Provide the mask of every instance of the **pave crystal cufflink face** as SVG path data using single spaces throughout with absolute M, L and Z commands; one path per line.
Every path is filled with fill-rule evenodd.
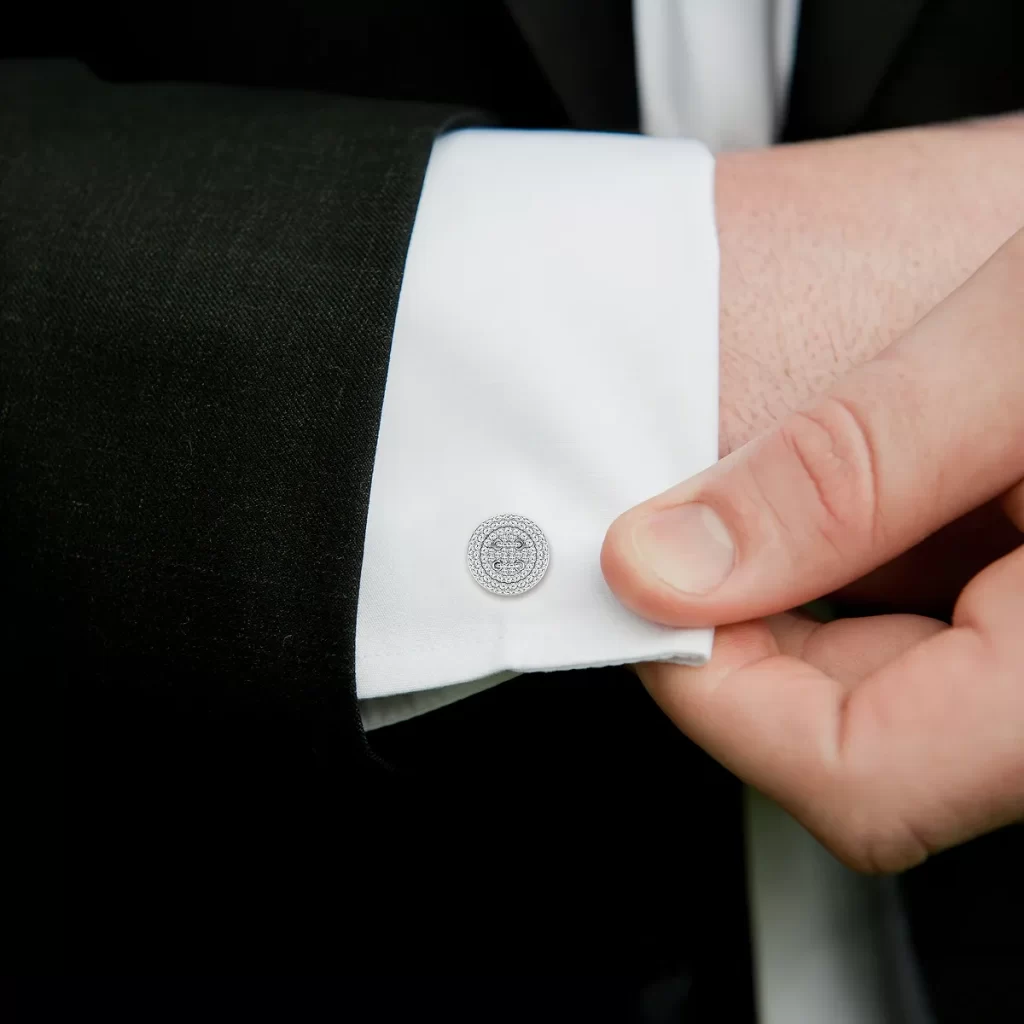
M 550 559 L 548 543 L 541 529 L 528 518 L 517 515 L 500 515 L 489 519 L 479 525 L 470 539 L 467 552 L 467 561 L 470 574 L 479 585 L 491 593 L 503 596 L 513 596 L 523 594 L 537 585 L 546 573 Z

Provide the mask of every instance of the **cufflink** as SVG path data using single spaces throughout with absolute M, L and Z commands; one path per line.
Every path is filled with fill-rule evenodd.
M 550 559 L 548 542 L 542 530 L 530 519 L 517 515 L 499 515 L 486 520 L 477 527 L 470 540 L 467 551 L 467 563 L 471 576 L 483 589 L 500 596 L 513 596 L 525 593 L 538 584 L 546 573 Z

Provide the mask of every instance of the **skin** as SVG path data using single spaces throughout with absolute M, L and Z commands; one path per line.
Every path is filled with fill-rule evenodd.
M 1024 222 L 1024 115 L 954 125 L 912 129 L 724 155 L 717 162 L 716 200 L 721 252 L 721 388 L 720 455 L 725 455 L 777 425 L 790 412 L 802 408 L 856 366 L 878 355 L 976 271 Z M 869 608 L 879 604 L 948 618 L 957 594 L 978 570 L 1016 545 L 1016 532 L 995 505 L 966 515 L 914 549 L 843 589 L 841 597 Z
M 718 197 L 723 253 L 723 462 L 621 516 L 610 528 L 601 556 L 605 577 L 621 601 L 644 617 L 676 626 L 718 624 L 714 656 L 704 668 L 645 664 L 637 670 L 653 697 L 678 726 L 734 772 L 784 806 L 843 861 L 862 871 L 894 871 L 1024 815 L 1024 529 L 1024 235 L 1024 197 L 1010 195 L 1024 165 L 1021 122 L 1009 119 L 992 125 L 923 130 L 746 155 L 720 168 Z M 834 591 L 881 596 L 903 580 L 902 600 L 914 601 L 912 577 L 923 557 L 955 565 L 928 577 L 932 600 L 951 604 L 950 623 L 907 613 L 853 618 L 822 625 L 785 610 Z M 693 503 L 711 510 L 733 545 L 725 581 L 696 593 L 670 584 L 668 566 L 693 549 L 663 525 Z

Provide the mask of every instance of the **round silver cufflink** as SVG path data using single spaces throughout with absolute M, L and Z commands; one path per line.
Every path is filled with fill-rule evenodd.
M 517 515 L 498 515 L 480 524 L 473 533 L 467 549 L 467 564 L 473 579 L 485 590 L 500 596 L 513 596 L 523 594 L 537 585 L 546 573 L 550 559 L 548 542 L 539 526 L 528 518 Z

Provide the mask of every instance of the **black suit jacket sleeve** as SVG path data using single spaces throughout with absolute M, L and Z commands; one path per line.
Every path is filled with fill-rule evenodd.
M 19 713 L 11 720 L 46 723 L 31 742 L 41 769 L 22 790 L 40 820 L 60 800 L 62 835 L 41 844 L 75 846 L 62 913 L 85 929 L 97 927 L 127 957 L 146 956 L 136 939 L 154 919 L 171 935 L 168 917 L 189 893 L 205 908 L 204 929 L 217 914 L 195 888 L 218 874 L 210 863 L 246 849 L 236 881 L 283 854 L 290 822 L 318 818 L 302 800 L 326 778 L 335 816 L 365 797 L 381 768 L 365 748 L 354 698 L 353 647 L 364 524 L 392 329 L 406 250 L 430 148 L 437 132 L 471 118 L 450 108 L 281 91 L 168 84 L 110 86 L 72 63 L 0 63 L 0 357 L 2 570 L 9 693 L 28 694 L 38 715 Z M 115 948 L 94 937 L 76 950 Z

